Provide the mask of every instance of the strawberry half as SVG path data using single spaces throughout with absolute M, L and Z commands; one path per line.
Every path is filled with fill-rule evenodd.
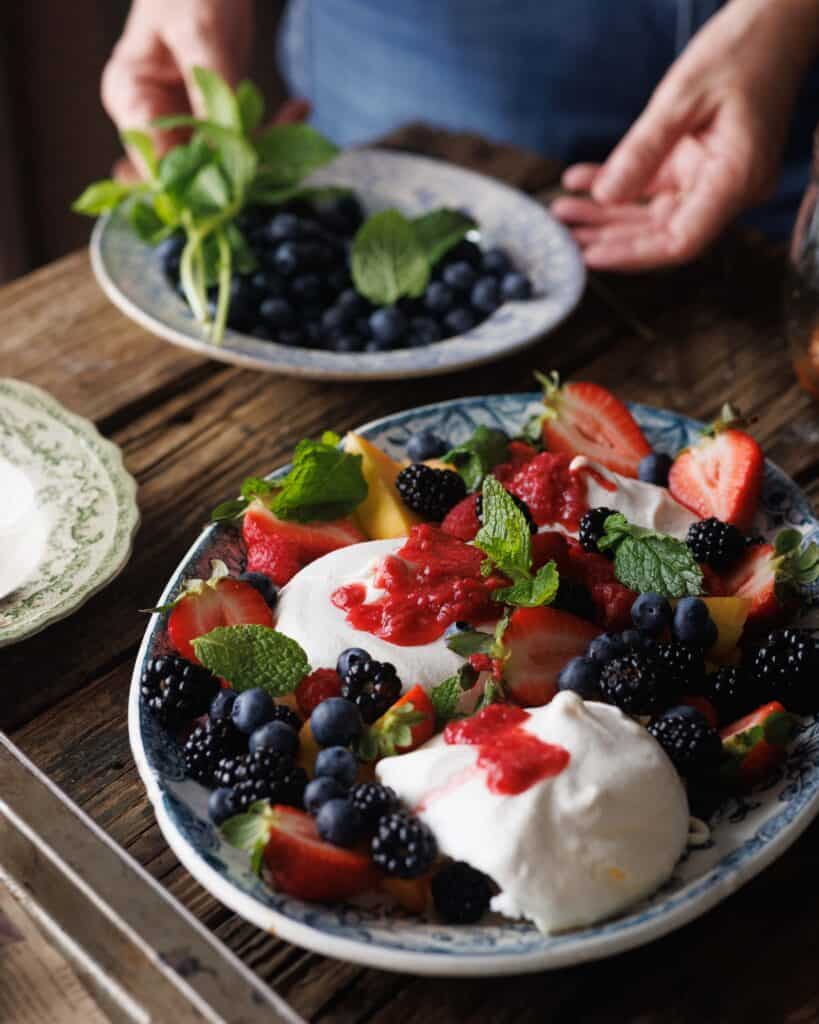
M 678 454 L 669 473 L 669 490 L 674 499 L 703 518 L 715 517 L 744 531 L 750 528 L 757 509 L 764 474 L 764 458 L 760 446 L 753 437 L 733 424 L 740 422 L 735 412 L 726 406 L 722 417 L 705 430 L 697 443 Z
M 778 701 L 772 701 L 720 731 L 723 747 L 723 760 L 720 773 L 723 781 L 734 787 L 744 788 L 765 779 L 786 757 L 788 744 L 795 734 L 796 720 Z
M 254 499 L 243 516 L 242 533 L 247 549 L 247 570 L 265 573 L 279 586 L 283 586 L 304 566 L 333 550 L 367 540 L 350 519 L 304 523 L 280 519 L 258 499 Z
M 589 382 L 570 382 L 560 387 L 557 374 L 553 373 L 548 376 L 537 375 L 544 387 L 544 403 L 546 408 L 542 428 L 545 445 L 550 451 L 570 455 L 585 455 L 621 475 L 637 478 L 639 461 L 652 450 L 638 424 L 625 405 L 605 387 Z
M 556 693 L 556 682 L 558 673 L 572 657 L 584 654 L 591 640 L 599 634 L 599 630 L 588 622 L 573 615 L 548 607 L 519 608 L 514 611 L 502 639 L 507 654 L 503 669 L 503 677 L 510 697 L 521 706 L 538 706 L 548 703 Z
M 320 840 L 314 820 L 309 814 L 284 805 L 275 805 L 267 815 L 269 833 L 263 856 L 277 888 L 296 898 L 330 903 L 346 900 L 377 883 L 379 876 L 367 853 L 335 846 Z
M 222 561 L 213 560 L 210 580 L 188 580 L 184 594 L 175 602 L 168 621 L 168 636 L 173 647 L 181 656 L 198 664 L 191 641 L 223 626 L 255 624 L 269 626 L 274 624 L 272 611 L 260 593 L 252 585 L 229 576 L 227 568 Z
M 434 705 L 425 690 L 417 683 L 394 704 L 389 709 L 386 713 L 373 724 L 372 731 L 376 736 L 381 753 L 387 756 L 398 753 L 405 753 L 415 749 L 431 738 L 435 731 L 436 717 Z M 409 732 L 409 743 L 395 740 L 398 729 Z M 413 705 L 408 715 L 400 709 L 408 709 L 408 705 Z

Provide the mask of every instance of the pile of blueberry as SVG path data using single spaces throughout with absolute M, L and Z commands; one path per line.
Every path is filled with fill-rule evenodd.
M 419 299 L 401 299 L 394 306 L 375 307 L 354 289 L 349 270 L 349 254 L 352 238 L 365 218 L 360 205 L 351 193 L 314 201 L 296 200 L 274 208 L 251 205 L 236 220 L 253 252 L 259 268 L 250 274 L 234 273 L 231 283 L 228 327 L 242 333 L 296 347 L 323 349 L 339 353 L 378 352 L 423 346 L 468 331 L 495 311 L 504 301 L 528 299 L 533 294 L 529 278 L 515 270 L 507 254 L 500 249 L 483 250 L 473 242 L 463 239 L 437 264 L 424 294 Z M 157 246 L 156 253 L 167 279 L 180 293 L 179 266 L 185 238 L 174 235 Z M 215 313 L 216 289 L 211 292 L 211 313 Z

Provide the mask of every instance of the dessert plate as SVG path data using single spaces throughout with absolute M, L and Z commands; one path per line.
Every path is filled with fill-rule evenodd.
M 129 706 L 129 732 L 135 759 L 165 838 L 184 865 L 215 897 L 251 922 L 285 939 L 320 953 L 385 969 L 449 976 L 518 973 L 568 965 L 621 952 L 657 938 L 691 920 L 724 899 L 781 854 L 819 812 L 819 720 L 805 718 L 787 759 L 775 779 L 744 797 L 727 799 L 710 817 L 710 841 L 688 851 L 663 889 L 614 920 L 565 934 L 546 936 L 527 923 L 495 917 L 473 926 L 450 926 L 408 915 L 374 899 L 361 904 L 330 907 L 302 902 L 271 890 L 251 872 L 247 855 L 227 845 L 206 816 L 207 790 L 184 776 L 181 753 L 175 742 L 141 709 L 138 684 L 143 662 L 162 648 L 162 621 L 156 614 L 148 626 L 134 671 Z M 456 444 L 468 437 L 479 423 L 499 427 L 515 435 L 540 399 L 531 393 L 461 399 L 409 410 L 368 424 L 359 431 L 394 456 L 403 456 L 407 437 L 426 427 Z M 784 526 L 795 526 L 813 540 L 819 540 L 819 526 L 806 499 L 781 470 L 767 462 L 757 529 L 770 536 Z M 200 536 L 172 577 L 157 605 L 170 601 L 185 575 L 206 575 L 211 557 L 220 557 L 236 568 L 241 556 L 236 532 L 212 526 Z M 702 425 L 675 413 L 638 405 L 631 408 L 651 444 L 671 453 L 692 442 Z
M 565 319 L 579 301 L 586 281 L 582 257 L 568 232 L 543 206 L 521 192 L 482 175 L 433 159 L 376 149 L 349 150 L 311 177 L 308 184 L 349 186 L 354 189 L 369 212 L 393 205 L 412 216 L 442 205 L 467 209 L 479 224 L 485 244 L 507 248 L 516 266 L 531 278 L 536 296 L 524 302 L 508 302 L 470 332 L 423 347 L 382 353 L 347 354 L 285 346 L 228 330 L 220 347 L 203 339 L 183 300 L 168 285 L 148 245 L 139 242 L 118 215 L 98 220 L 91 239 L 92 268 L 107 297 L 127 316 L 149 331 L 208 358 L 271 372 L 324 379 L 395 379 L 442 374 L 491 361 L 529 346 Z
M 0 477 L 19 503 L 19 522 L 0 516 L 0 558 L 18 557 L 18 565 L 4 564 L 0 584 L 0 647 L 10 645 L 70 614 L 117 575 L 128 561 L 139 518 L 134 480 L 124 467 L 120 450 L 99 434 L 92 423 L 66 410 L 46 392 L 18 380 L 0 378 Z M 9 494 L 2 493 L 6 513 Z

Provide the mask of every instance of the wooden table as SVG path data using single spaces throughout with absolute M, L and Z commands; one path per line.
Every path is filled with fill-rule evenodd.
M 304 952 L 246 924 L 210 897 L 175 860 L 159 833 L 130 753 L 125 720 L 129 678 L 146 617 L 137 610 L 151 606 L 218 499 L 234 495 L 244 475 L 267 471 L 287 459 L 296 441 L 330 427 L 340 432 L 382 414 L 457 395 L 532 389 L 531 368 L 552 369 L 610 385 L 621 395 L 708 419 L 729 398 L 757 417 L 755 432 L 768 453 L 814 498 L 819 494 L 819 414 L 795 385 L 779 322 L 783 249 L 735 235 L 699 264 L 673 273 L 592 280 L 580 310 L 560 330 L 525 353 L 499 364 L 444 378 L 370 385 L 319 383 L 268 376 L 205 361 L 148 335 L 118 314 L 94 284 L 86 252 L 78 252 L 0 290 L 0 373 L 21 378 L 45 388 L 119 444 L 137 481 L 143 519 L 132 560 L 118 581 L 68 620 L 0 655 L 0 726 L 74 800 L 304 1016 L 315 1021 L 511 1021 L 804 1021 L 818 1018 L 819 827 L 813 826 L 778 862 L 716 910 L 652 946 L 595 964 L 525 977 L 458 981 L 416 978 L 362 968 Z M 448 136 L 415 126 L 400 133 L 393 143 L 461 162 L 539 194 L 557 180 L 554 164 L 466 136 Z

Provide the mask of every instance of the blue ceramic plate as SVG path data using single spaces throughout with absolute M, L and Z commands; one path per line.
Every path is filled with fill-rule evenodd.
M 784 766 L 768 784 L 743 798 L 726 800 L 710 819 L 711 842 L 688 853 L 663 889 L 622 916 L 600 925 L 557 936 L 544 936 L 529 924 L 496 918 L 476 926 L 447 926 L 400 912 L 381 902 L 330 907 L 305 903 L 272 891 L 251 873 L 247 856 L 224 843 L 206 815 L 207 790 L 185 777 L 179 747 L 140 706 L 137 683 L 145 660 L 162 649 L 163 620 L 156 614 L 148 626 L 135 668 L 130 696 L 129 725 L 132 749 L 164 836 L 184 865 L 216 898 L 256 925 L 316 952 L 387 969 L 438 975 L 485 975 L 540 970 L 610 955 L 647 942 L 682 925 L 725 898 L 784 852 L 819 811 L 819 723 L 806 718 Z M 461 399 L 414 409 L 368 424 L 360 432 L 396 457 L 403 456 L 407 437 L 426 427 L 457 444 L 483 422 L 516 434 L 540 396 L 520 394 Z M 770 537 L 784 526 L 796 526 L 809 538 L 819 541 L 819 526 L 806 499 L 782 471 L 768 462 L 757 527 Z M 220 557 L 236 568 L 241 555 L 235 532 L 212 526 L 201 535 L 173 576 L 157 605 L 166 603 L 177 591 L 184 576 L 206 576 L 211 557 Z M 636 405 L 632 409 L 652 445 L 671 454 L 692 441 L 700 425 L 680 415 Z
M 393 206 L 412 216 L 442 205 L 468 209 L 480 226 L 483 244 L 507 248 L 517 267 L 529 274 L 536 295 L 526 302 L 508 302 L 470 332 L 425 347 L 384 353 L 344 354 L 291 347 L 228 330 L 221 347 L 204 340 L 184 301 L 169 287 L 147 245 L 140 243 L 118 215 L 98 221 L 91 240 L 92 266 L 98 281 L 110 300 L 145 329 L 208 358 L 282 374 L 327 379 L 393 379 L 447 373 L 494 360 L 533 343 L 568 317 L 582 295 L 586 277 L 580 254 L 566 229 L 541 205 L 519 191 L 480 175 L 437 160 L 377 149 L 348 150 L 311 178 L 311 184 L 332 184 L 352 187 L 370 212 Z

